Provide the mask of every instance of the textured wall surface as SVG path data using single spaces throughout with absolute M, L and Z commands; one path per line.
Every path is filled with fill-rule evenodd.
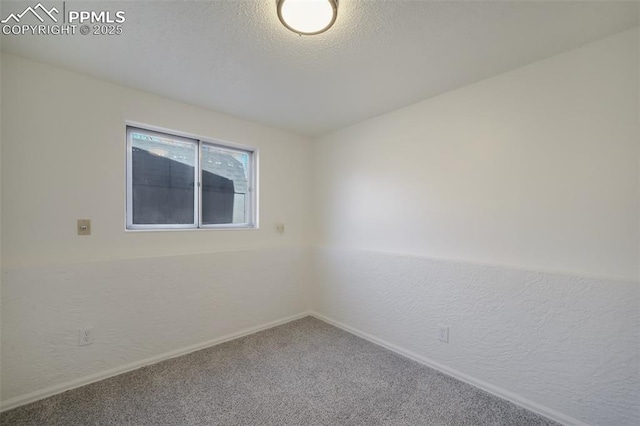
M 304 286 L 307 281 L 309 252 L 305 249 L 272 248 L 207 254 L 116 260 L 5 271 L 1 311 L 2 337 L 2 397 L 3 401 L 45 388 L 203 342 L 300 313 L 309 310 Z M 78 348 L 78 328 L 94 326 L 95 344 Z
M 628 426 L 640 424 L 640 361 L 639 357 L 640 301 L 638 283 L 600 280 L 575 276 L 551 274 L 350 249 L 319 248 L 315 250 L 316 285 L 313 291 L 313 308 L 316 312 L 402 348 L 592 425 Z M 440 342 L 437 337 L 438 326 L 450 326 L 450 343 Z

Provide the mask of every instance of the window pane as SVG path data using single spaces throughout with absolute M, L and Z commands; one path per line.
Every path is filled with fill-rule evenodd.
M 211 145 L 203 144 L 202 149 L 202 224 L 243 224 L 249 222 L 248 211 L 249 189 L 248 185 L 249 179 L 250 153 L 243 151 L 226 149 Z
M 194 176 L 197 154 L 197 143 L 173 139 L 169 136 L 132 131 L 130 134 L 132 150 L 132 180 L 133 224 L 195 224 L 194 194 L 195 196 Z

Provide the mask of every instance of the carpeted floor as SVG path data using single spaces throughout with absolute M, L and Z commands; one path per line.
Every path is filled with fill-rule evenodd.
M 558 425 L 549 420 L 412 361 L 311 317 L 307 317 L 278 327 L 73 390 L 0 414 L 0 424 L 5 425 L 317 425 L 510 425 Z

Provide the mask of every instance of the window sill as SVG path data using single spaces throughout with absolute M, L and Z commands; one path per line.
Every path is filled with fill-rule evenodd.
M 191 228 L 125 228 L 125 233 L 136 233 L 159 232 L 181 232 L 188 231 L 186 232 L 209 231 L 255 231 L 259 230 L 259 226 L 247 226 L 243 227 L 213 227 Z

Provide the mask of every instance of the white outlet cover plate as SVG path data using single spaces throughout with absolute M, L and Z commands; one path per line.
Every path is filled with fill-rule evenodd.
M 79 329 L 78 332 L 78 346 L 86 346 L 92 344 L 94 341 L 94 337 L 93 328 L 85 328 L 83 329 Z

